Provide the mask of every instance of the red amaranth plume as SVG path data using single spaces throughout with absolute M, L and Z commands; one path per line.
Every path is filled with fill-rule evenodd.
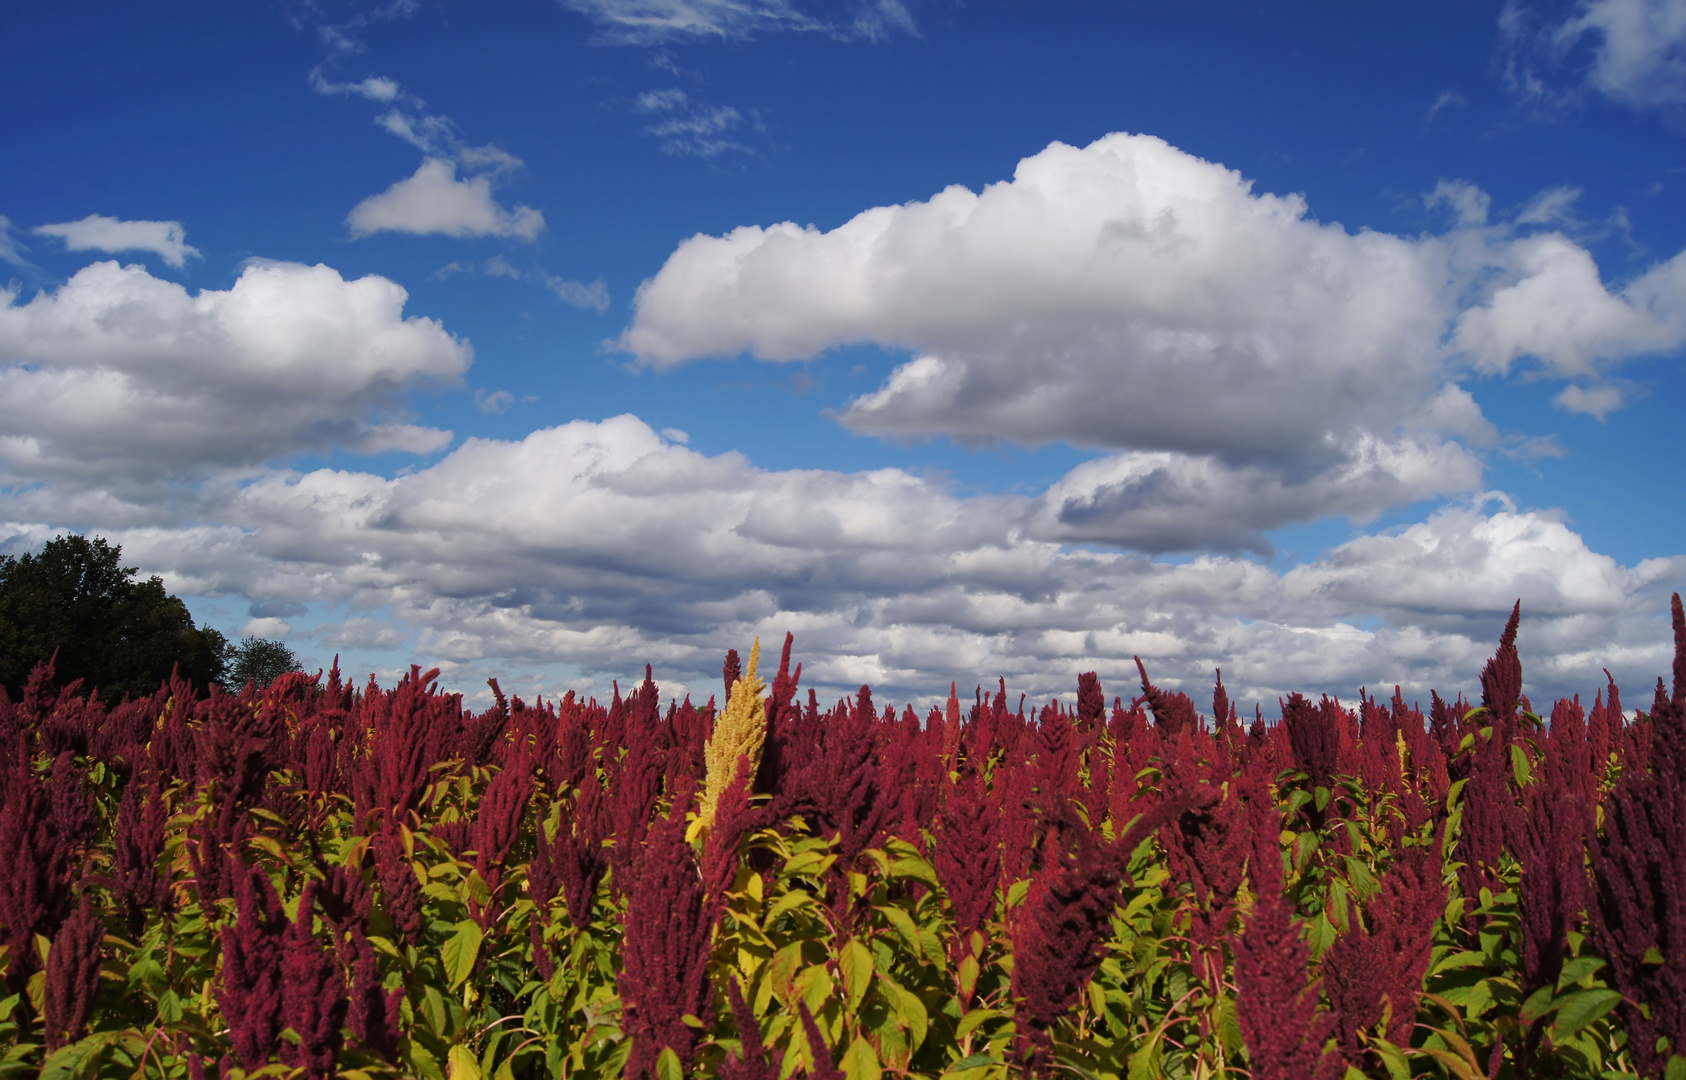
M 1678 593 L 1671 599 L 1675 633 L 1676 693 L 1661 703 L 1650 722 L 1656 729 L 1649 768 L 1625 761 L 1622 775 L 1604 802 L 1604 831 L 1589 844 L 1596 894 L 1588 908 L 1588 931 L 1597 954 L 1609 961 L 1604 976 L 1625 999 L 1615 1010 L 1629 1036 L 1628 1047 L 1640 1076 L 1661 1077 L 1666 1061 L 1655 1049 L 1658 1038 L 1667 1035 L 1671 1048 L 1686 1048 L 1686 776 L 1680 758 L 1686 754 L 1686 623 Z M 1662 957 L 1661 963 L 1647 962 L 1653 954 Z
M 218 1006 L 229 1029 L 235 1054 L 249 1071 L 264 1065 L 276 1051 L 281 1028 L 283 936 L 289 925 L 273 885 L 261 869 L 244 865 L 237 857 L 231 857 L 237 914 L 234 924 L 221 932 L 223 960 L 217 995 Z
M 370 846 L 374 856 L 376 877 L 381 889 L 382 907 L 400 941 L 418 945 L 423 927 L 421 885 L 397 829 L 388 822 L 372 837 Z
M 112 873 L 131 935 L 136 937 L 144 926 L 148 913 L 167 914 L 174 907 L 167 870 L 160 872 L 159 863 L 166 843 L 166 825 L 170 815 L 157 777 L 135 775 L 125 786 L 119 805 L 114 837 Z
M 400 1043 L 400 1011 L 403 995 L 402 987 L 387 992 L 382 986 L 376 954 L 361 928 L 354 926 L 350 934 L 350 946 L 353 957 L 347 1014 L 347 1026 L 359 1044 L 390 1062 L 397 1063 Z
M 1480 677 L 1482 688 L 1482 705 L 1491 715 L 1495 722 L 1506 723 L 1514 719 L 1522 688 L 1522 669 L 1515 643 L 1520 620 L 1520 601 L 1518 599 L 1501 635 L 1497 652 L 1487 663 Z
M 1049 853 L 1049 864 L 1035 880 L 1014 924 L 1012 990 L 1018 1034 L 1016 1050 L 1028 1076 L 1054 1076 L 1052 1034 L 1056 1025 L 1076 1004 L 1103 959 L 1105 938 L 1119 894 L 1121 866 L 1139 841 L 1189 805 L 1187 799 L 1171 799 L 1147 814 L 1113 844 L 1104 844 L 1074 829 L 1070 833 L 1076 840 L 1076 850 Z
M 570 919 L 579 927 L 590 926 L 597 891 L 608 867 L 607 854 L 604 845 L 606 825 L 602 791 L 596 776 L 592 773 L 580 786 L 560 824 L 551 852 L 561 878 L 563 893 Z
M 844 1074 L 837 1066 L 811 1011 L 805 999 L 799 996 L 797 1000 L 798 1014 L 814 1060 L 814 1067 L 806 1074 L 813 1080 L 844 1080 Z
M 105 933 L 104 921 L 85 895 L 78 909 L 66 921 L 52 941 L 43 988 L 45 1041 L 48 1050 L 52 1051 L 77 1040 L 92 1016 L 98 991 L 101 962 L 100 949 Z
M 956 964 L 972 951 L 972 934 L 983 931 L 996 905 L 996 892 L 1001 870 L 1000 831 L 1000 808 L 985 790 L 982 778 L 971 774 L 952 787 L 936 822 L 933 866 L 953 909 L 956 934 L 949 947 Z
M 1469 910 L 1477 906 L 1482 887 L 1500 891 L 1499 867 L 1502 853 L 1521 824 L 1521 811 L 1516 801 L 1512 782 L 1514 777 L 1506 724 L 1494 724 L 1490 737 L 1483 739 L 1478 733 L 1471 751 L 1467 783 L 1462 793 L 1463 819 L 1459 842 L 1460 880 Z
M 1237 718 L 1234 707 L 1230 702 L 1227 691 L 1222 681 L 1221 669 L 1215 669 L 1215 683 L 1213 697 L 1213 719 L 1218 731 L 1226 732 L 1237 726 Z
M 1325 1043 L 1334 1031 L 1334 1018 L 1319 1007 L 1318 987 L 1306 984 L 1312 957 L 1294 907 L 1285 894 L 1279 836 L 1282 821 L 1268 797 L 1252 800 L 1255 815 L 1250 870 L 1256 900 L 1242 932 L 1234 944 L 1237 991 L 1236 1014 L 1243 1040 L 1251 1055 L 1253 1080 L 1324 1080 L 1340 1074 L 1343 1067 L 1338 1055 L 1323 1053 Z
M 1045 805 L 1081 797 L 1078 781 L 1081 762 L 1080 734 L 1070 719 L 1052 706 L 1044 710 L 1037 728 L 1034 746 L 1037 757 L 1036 784 L 1040 801 Z
M 771 684 L 764 706 L 767 728 L 762 757 L 753 790 L 765 793 L 781 793 L 785 773 L 794 765 L 789 756 L 791 730 L 796 724 L 803 711 L 794 702 L 802 671 L 801 663 L 791 668 L 790 661 L 794 638 L 788 631 L 781 650 L 779 667 Z M 809 715 L 817 713 L 814 691 L 809 689 Z
M 729 1054 L 721 1061 L 717 1074 L 718 1080 L 779 1080 L 779 1069 L 769 1061 L 760 1024 L 744 998 L 736 976 L 727 978 L 726 993 L 739 1037 L 740 1049 L 738 1054 Z
M 1444 911 L 1447 897 L 1440 873 L 1440 862 L 1428 848 L 1408 848 L 1382 878 L 1380 891 L 1366 910 L 1367 927 L 1355 924 L 1324 953 L 1323 968 L 1342 1054 L 1349 1065 L 1362 1068 L 1366 1054 L 1362 1032 L 1372 1032 L 1397 1045 L 1408 1044 L 1431 953 L 1434 924 Z
M 723 664 L 722 673 L 724 688 L 724 695 L 721 701 L 730 701 L 732 688 L 735 683 L 741 678 L 741 661 L 736 648 L 727 650 Z
M 1191 792 L 1192 804 L 1161 830 L 1172 882 L 1187 882 L 1192 892 L 1190 938 L 1203 947 L 1215 946 L 1227 934 L 1242 880 L 1249 841 L 1245 807 L 1233 783 L 1224 790 L 1202 784 Z
M 308 883 L 299 902 L 298 916 L 283 934 L 281 967 L 282 1023 L 299 1035 L 299 1044 L 283 1043 L 282 1056 L 285 1063 L 304 1070 L 307 1080 L 326 1080 L 335 1074 L 335 1065 L 343 1040 L 341 1028 L 349 1008 L 344 981 L 334 957 L 323 949 L 312 933 L 317 883 Z
M 714 919 L 691 848 L 685 840 L 684 809 L 679 808 L 655 825 L 640 858 L 639 883 L 626 909 L 622 945 L 624 967 L 616 982 L 624 1007 L 622 1026 L 634 1040 L 624 1075 L 633 1080 L 652 1073 L 661 1048 L 672 1047 L 686 1071 L 694 1065 L 701 1032 L 683 1022 L 687 1015 L 706 1020 L 711 1010 L 707 965 Z
M 1150 682 L 1141 659 L 1138 655 L 1135 660 L 1140 676 L 1143 696 L 1149 707 L 1162 734 L 1168 737 L 1182 730 L 1196 728 L 1200 725 L 1199 716 L 1191 700 L 1181 692 L 1166 693 Z
M 1340 749 L 1339 707 L 1326 698 L 1320 708 L 1298 693 L 1291 693 L 1283 705 L 1282 722 L 1298 766 L 1307 772 L 1313 787 L 1331 788 L 1338 768 Z
M 753 781 L 747 756 L 740 754 L 733 780 L 726 790 L 717 806 L 714 825 L 709 831 L 705 844 L 701 868 L 705 891 L 710 903 L 723 903 L 724 894 L 733 884 L 739 864 L 739 847 L 744 837 L 768 822 L 768 814 L 750 803 L 750 786 Z
M 1611 758 L 1621 746 L 1625 719 L 1623 715 L 1619 689 L 1606 668 L 1607 694 L 1600 692 L 1588 717 L 1588 739 L 1594 774 L 1592 780 L 1596 783 L 1602 781 Z M 1600 797 L 1602 791 L 1594 791 Z
M 660 797 L 663 774 L 663 749 L 658 740 L 657 706 L 658 690 L 647 667 L 646 677 L 639 690 L 625 700 L 625 753 L 610 775 L 607 806 L 615 843 L 608 851 L 609 863 L 614 872 L 610 880 L 611 888 L 621 895 L 629 895 L 635 885 L 639 865 L 638 856 Z
M 1543 766 L 1535 771 L 1536 780 L 1525 792 L 1526 810 L 1513 849 L 1523 868 L 1517 893 L 1522 935 L 1519 980 L 1524 999 L 1542 987 L 1554 987 L 1569 953 L 1568 934 L 1578 929 L 1588 896 L 1584 845 L 1595 821 L 1596 778 L 1589 767 L 1590 757 L 1578 701 L 1560 700 L 1553 711 Z M 1537 1022 L 1524 1036 L 1518 1055 L 1518 1075 L 1526 1075 L 1544 1026 Z
M 394 821 L 401 821 L 419 804 L 430 778 L 429 770 L 453 744 L 460 719 L 454 698 L 437 694 L 435 683 L 440 671 L 435 668 L 424 673 L 413 664 L 410 673 L 388 694 L 371 685 L 362 702 L 372 731 L 368 753 L 356 782 L 367 786 L 368 806 L 385 811 Z
M 0 791 L 0 868 L 0 920 L 11 960 L 7 972 L 7 982 L 14 993 L 22 993 L 30 976 L 39 968 L 33 940 L 37 934 L 51 938 L 70 911 L 70 876 L 76 859 L 69 838 L 54 828 L 52 791 L 23 763 L 15 768 Z
M 1105 723 L 1106 717 L 1106 699 L 1097 673 L 1092 671 L 1079 674 L 1075 721 L 1080 731 L 1087 736 Z

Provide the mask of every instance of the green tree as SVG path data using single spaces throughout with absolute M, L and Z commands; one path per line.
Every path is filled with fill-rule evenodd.
M 103 538 L 69 534 L 50 539 L 39 555 L 0 556 L 0 684 L 15 697 L 38 662 L 55 657 L 56 678 L 60 686 L 81 678 L 85 690 L 97 689 L 106 701 L 153 693 L 179 664 L 181 674 L 202 689 L 223 677 L 228 641 L 214 629 L 196 627 L 183 601 L 167 593 L 157 576 L 136 582 L 137 568 L 120 566 L 121 547 L 108 544 Z
M 283 674 L 302 670 L 302 666 L 290 648 L 279 640 L 247 637 L 228 649 L 228 666 L 223 682 L 230 690 L 238 691 L 249 682 L 254 682 L 260 688 L 268 686 Z

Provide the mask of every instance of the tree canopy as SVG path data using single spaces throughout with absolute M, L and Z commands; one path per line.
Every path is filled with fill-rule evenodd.
M 167 593 L 159 576 L 136 581 L 137 568 L 120 566 L 121 548 L 97 537 L 69 534 L 50 539 L 40 553 L 0 557 L 0 684 L 15 697 L 38 662 L 54 658 L 58 684 L 84 679 L 84 690 L 97 689 L 105 701 L 153 693 L 178 664 L 182 675 L 202 689 L 223 678 L 228 642 L 216 629 L 196 627 L 183 601 Z
M 230 647 L 227 652 L 228 662 L 223 684 L 231 691 L 239 691 L 250 681 L 260 688 L 267 687 L 283 674 L 303 670 L 294 652 L 281 641 L 247 636 L 238 644 Z

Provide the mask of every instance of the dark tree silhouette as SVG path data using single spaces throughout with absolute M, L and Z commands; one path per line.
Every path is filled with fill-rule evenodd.
M 230 691 L 238 691 L 249 682 L 254 682 L 260 688 L 266 687 L 282 675 L 302 669 L 300 662 L 290 648 L 279 640 L 247 637 L 228 649 L 226 674 L 221 681 Z
M 69 534 L 50 539 L 40 553 L 0 557 L 0 686 L 15 697 L 37 663 L 55 658 L 55 676 L 60 685 L 84 679 L 83 691 L 98 689 L 105 701 L 154 693 L 176 666 L 195 686 L 206 687 L 223 676 L 227 640 L 213 628 L 196 628 L 184 602 L 166 592 L 159 576 L 136 582 L 137 568 L 120 566 L 121 548 L 97 537 Z

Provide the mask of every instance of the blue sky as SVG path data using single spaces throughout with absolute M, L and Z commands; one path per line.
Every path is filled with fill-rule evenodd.
M 999 676 L 1034 696 L 1069 692 L 1084 669 L 1122 693 L 1138 653 L 1163 680 L 1203 695 L 1216 665 L 1245 699 L 1382 686 L 1468 692 L 1512 601 L 1524 601 L 1524 662 L 1541 695 L 1592 690 L 1608 666 L 1636 692 L 1667 665 L 1666 597 L 1683 582 L 1680 352 L 1686 336 L 1686 1 L 1383 5 L 806 3 L 795 0 L 584 0 L 485 7 L 402 0 L 384 4 L 74 5 L 6 10 L 0 217 L 0 551 L 28 550 L 63 528 L 104 533 L 224 633 L 284 636 L 305 660 L 388 676 L 419 661 L 470 693 L 490 674 L 524 692 L 601 691 L 653 663 L 670 688 L 710 693 L 723 650 L 794 630 L 807 681 L 834 692 L 865 681 L 912 700 Z

